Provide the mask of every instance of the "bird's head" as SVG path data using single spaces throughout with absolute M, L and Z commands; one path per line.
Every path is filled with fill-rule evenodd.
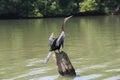
M 71 16 L 73 15 L 70 16 L 65 18 L 61 28 L 62 31 L 64 31 L 64 26 L 68 19 L 69 19 L 74 16 Z
M 72 15 L 64 19 L 64 23 L 65 25 L 66 21 L 72 17 L 74 17 Z

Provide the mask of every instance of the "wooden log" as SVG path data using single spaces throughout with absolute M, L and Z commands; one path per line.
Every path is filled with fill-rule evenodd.
M 76 73 L 74 67 L 73 67 L 67 54 L 63 51 L 62 51 L 58 53 L 55 53 L 54 57 L 56 65 L 57 65 L 58 71 L 60 74 L 60 75 L 65 76 L 76 76 Z

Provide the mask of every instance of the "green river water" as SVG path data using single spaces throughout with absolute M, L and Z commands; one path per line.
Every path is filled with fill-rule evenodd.
M 120 16 L 88 16 L 86 17 L 74 17 L 72 18 L 66 23 L 65 28 L 65 41 L 63 50 L 67 53 L 75 69 L 77 76 L 75 77 L 64 77 L 60 76 L 57 70 L 57 69 L 52 56 L 47 64 L 41 64 L 41 62 L 46 56 L 48 52 L 49 48 L 48 43 L 48 38 L 53 31 L 57 38 L 60 32 L 60 28 L 64 18 L 56 18 L 40 19 L 36 19 L 4 20 L 0 20 L 0 80 L 120 80 Z

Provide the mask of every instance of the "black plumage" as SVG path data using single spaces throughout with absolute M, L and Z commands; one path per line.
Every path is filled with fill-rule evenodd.
M 62 45 L 63 48 L 64 46 L 64 40 L 61 40 L 61 41 L 57 47 L 56 44 L 58 38 L 56 38 L 53 42 L 53 43 L 50 48 L 50 51 L 53 51 L 58 50 L 59 51 Z

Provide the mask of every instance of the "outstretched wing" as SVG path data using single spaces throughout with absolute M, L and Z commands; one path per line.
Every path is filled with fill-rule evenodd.
M 53 52 L 48 52 L 48 54 L 45 59 L 44 59 L 42 63 L 44 63 L 44 64 L 48 62 L 52 53 Z
M 49 38 L 49 43 L 48 41 L 49 46 L 52 46 L 53 43 L 55 38 L 54 36 L 54 32 L 53 34 L 52 32 Z
M 64 41 L 65 35 L 64 31 L 62 31 L 56 42 L 56 46 L 58 46 L 62 44 L 62 46 Z

